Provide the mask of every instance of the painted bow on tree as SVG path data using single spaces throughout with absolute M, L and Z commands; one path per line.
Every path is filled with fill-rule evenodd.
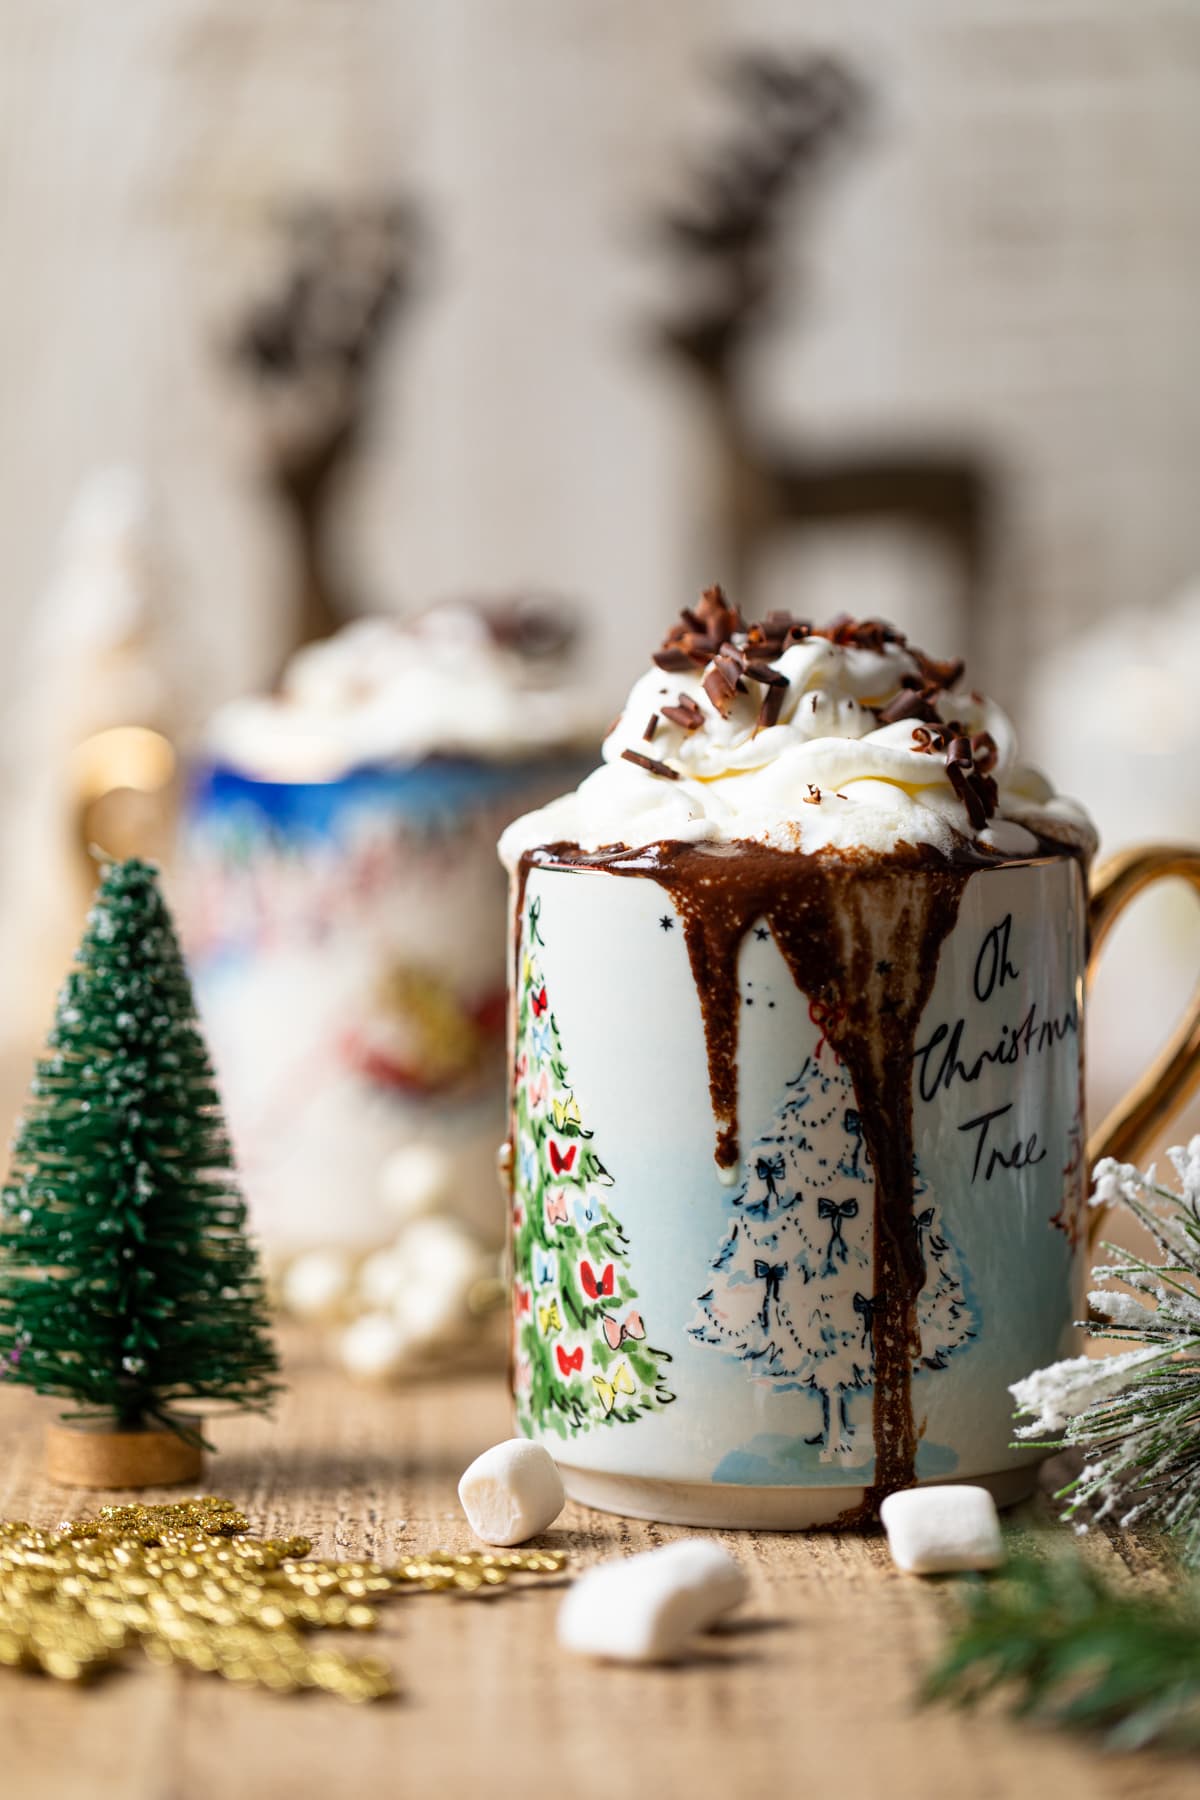
M 859 1207 L 857 1199 L 851 1198 L 841 1202 L 823 1197 L 818 1202 L 818 1217 L 830 1223 L 830 1235 L 826 1253 L 823 1274 L 834 1274 L 836 1267 L 835 1257 L 844 1264 L 848 1257 L 848 1248 L 843 1231 L 843 1224 L 858 1217 Z
M 640 1313 L 632 1310 L 623 1321 L 619 1321 L 611 1315 L 605 1315 L 602 1321 L 603 1333 L 611 1350 L 618 1351 L 626 1341 L 631 1339 L 639 1341 L 645 1338 L 645 1329 Z
M 875 1300 L 857 1291 L 853 1297 L 854 1310 L 861 1316 L 863 1322 L 861 1343 L 863 1348 L 872 1349 Z
M 846 1008 L 839 1003 L 829 1003 L 819 1000 L 812 1000 L 808 1009 L 810 1021 L 820 1029 L 821 1034 L 813 1053 L 814 1060 L 819 1060 L 829 1038 L 831 1028 L 835 1029 L 844 1022 L 846 1015 Z
M 768 1328 L 770 1303 L 779 1299 L 783 1280 L 787 1272 L 787 1264 L 771 1264 L 764 1260 L 756 1259 L 754 1263 L 754 1272 L 755 1278 L 765 1283 L 764 1296 L 762 1305 L 761 1318 L 764 1329 Z
M 785 1179 L 786 1167 L 784 1156 L 779 1153 L 773 1156 L 758 1156 L 755 1165 L 755 1172 L 758 1178 L 764 1185 L 771 1200 L 778 1200 L 779 1196 L 776 1183 Z

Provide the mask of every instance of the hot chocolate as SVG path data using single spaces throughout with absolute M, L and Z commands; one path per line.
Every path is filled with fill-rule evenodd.
M 944 1350 L 930 1348 L 933 1279 L 941 1278 L 959 1325 L 957 1344 L 973 1337 L 964 1280 L 949 1280 L 932 1246 L 940 1221 L 930 1206 L 914 1135 L 914 1067 L 925 1070 L 919 1100 L 928 1112 L 939 1082 L 929 1006 L 969 886 L 978 876 L 1058 864 L 1045 877 L 1068 906 L 1075 935 L 1094 833 L 1084 812 L 1020 764 L 1010 722 L 995 704 L 964 686 L 962 663 L 936 661 L 880 621 L 841 618 L 823 628 L 777 613 L 749 626 L 714 588 L 669 633 L 605 741 L 603 765 L 575 791 L 510 826 L 500 850 L 513 873 L 518 954 L 528 964 L 532 952 L 527 898 L 533 875 L 541 917 L 562 875 L 655 885 L 667 906 L 659 924 L 679 927 L 702 1024 L 711 1118 L 682 1119 L 673 1100 L 662 1113 L 663 1135 L 709 1132 L 718 1190 L 736 1188 L 741 1209 L 713 1266 L 720 1291 L 685 1328 L 739 1355 L 757 1394 L 818 1396 L 823 1407 L 823 1457 L 831 1446 L 854 1440 L 850 1409 L 870 1389 L 872 1457 L 835 1448 L 834 1457 L 865 1476 L 849 1503 L 856 1513 L 916 1478 L 921 1429 L 913 1372 L 943 1366 Z M 1079 1028 L 1072 971 L 1064 968 L 1053 1017 L 1025 1016 L 1026 1037 L 1049 1031 L 1056 1056 L 1055 1194 L 1042 1183 L 1038 1202 L 1070 1223 L 1081 1196 Z M 764 1082 L 812 1100 L 812 1083 L 845 1095 L 872 1194 L 861 1210 L 826 1143 L 803 1131 L 763 1135 Z M 739 1046 L 753 1019 L 744 950 L 771 943 L 806 1006 L 810 1041 L 773 1042 L 748 1076 Z M 1003 890 L 1006 910 L 971 923 L 975 1001 L 1016 977 L 1010 890 Z M 523 1219 L 545 1205 L 535 1112 L 514 1077 L 515 1206 Z M 1053 1152 L 1028 1132 L 1015 1145 L 980 1138 L 975 1163 L 999 1147 L 1023 1206 L 1032 1192 L 1031 1168 Z M 539 1268 L 564 1309 L 561 1231 L 538 1233 Z M 571 1355 L 583 1350 L 581 1381 L 593 1362 L 590 1329 L 608 1316 L 578 1296 Z M 968 1149 L 980 1134 L 1004 1129 L 1012 1101 L 954 1123 Z M 814 1233 L 796 1231 L 807 1205 L 832 1233 L 820 1258 L 800 1248 Z M 614 943 L 573 944 L 572 954 L 621 973 Z M 960 1030 L 954 1051 L 970 1080 L 992 1067 Z M 520 1358 L 537 1360 L 537 1317 L 517 1319 Z M 753 1325 L 733 1325 L 739 1280 L 754 1295 Z M 750 1162 L 772 1178 L 747 1174 L 742 1113 L 758 1127 Z M 629 995 L 634 1013 L 654 1017 L 654 992 L 639 984 Z M 611 1204 L 628 1229 L 618 1167 Z M 529 1061 L 520 1008 L 515 1059 Z M 1006 1025 L 1001 1056 L 1016 1046 L 1018 1021 Z M 526 1409 L 527 1426 L 544 1431 L 537 1407 Z

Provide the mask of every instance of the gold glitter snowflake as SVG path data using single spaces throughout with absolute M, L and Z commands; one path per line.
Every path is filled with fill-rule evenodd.
M 64 1522 L 48 1533 L 18 1521 L 0 1522 L 0 1666 L 37 1670 L 60 1680 L 83 1681 L 110 1666 L 134 1644 L 159 1665 L 180 1664 L 281 1693 L 316 1687 L 354 1701 L 378 1699 L 395 1691 L 386 1663 L 314 1645 L 306 1634 L 325 1629 L 368 1631 L 377 1625 L 377 1602 L 405 1592 L 477 1593 L 494 1589 L 520 1574 L 558 1574 L 566 1564 L 563 1552 L 521 1551 L 453 1553 L 439 1550 L 388 1566 L 374 1561 L 336 1562 L 313 1559 L 307 1538 L 254 1539 L 246 1516 L 226 1500 L 209 1497 L 156 1506 L 105 1506 L 96 1517 Z

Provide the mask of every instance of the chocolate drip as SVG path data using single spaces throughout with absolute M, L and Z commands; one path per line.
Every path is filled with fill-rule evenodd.
M 918 1437 L 911 1396 L 912 1369 L 921 1354 L 917 1304 L 925 1279 L 925 1266 L 915 1222 L 912 1072 L 915 1037 L 936 976 L 941 946 L 953 927 L 970 869 L 926 863 L 823 871 L 826 888 L 824 915 L 811 906 L 797 912 L 789 895 L 767 917 L 797 986 L 811 997 L 822 997 L 822 1028 L 850 1071 L 875 1182 L 873 1233 L 874 1267 L 873 1317 L 875 1362 L 873 1405 L 875 1476 L 858 1514 L 870 1516 L 885 1495 L 914 1482 Z

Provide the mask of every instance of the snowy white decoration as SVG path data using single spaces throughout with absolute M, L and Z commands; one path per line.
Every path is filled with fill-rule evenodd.
M 520 1437 L 501 1442 L 480 1455 L 470 1464 L 459 1481 L 458 1494 L 472 1531 L 485 1542 L 503 1547 L 521 1544 L 545 1531 L 561 1513 L 567 1497 L 556 1465 L 545 1447 Z
M 1102 1323 L 1087 1326 L 1093 1337 L 1129 1342 L 1136 1347 L 1110 1357 L 1075 1357 L 1035 1372 L 1011 1387 L 1022 1422 L 1016 1434 L 1050 1448 L 1081 1447 L 1086 1458 L 1082 1473 L 1061 1492 L 1068 1516 L 1116 1517 L 1123 1525 L 1147 1515 L 1181 1536 L 1185 1561 L 1200 1564 L 1200 1479 L 1194 1449 L 1200 1430 L 1200 1139 L 1198 1135 L 1185 1147 L 1169 1151 L 1182 1191 L 1177 1193 L 1156 1181 L 1153 1167 L 1145 1173 L 1106 1158 L 1095 1169 L 1092 1205 L 1125 1207 L 1149 1235 L 1164 1259 L 1153 1264 L 1115 1245 L 1104 1244 L 1110 1259 L 1092 1271 L 1098 1285 L 1088 1301 Z
M 355 1269 L 353 1256 L 328 1246 L 300 1254 L 285 1268 L 279 1286 L 283 1306 L 296 1317 L 313 1321 L 348 1320 L 335 1342 L 339 1360 L 352 1373 L 377 1379 L 424 1371 L 467 1348 L 480 1332 L 487 1305 L 477 1299 L 480 1283 L 497 1286 L 496 1258 L 467 1227 L 451 1216 L 413 1218 L 388 1245 L 366 1256 Z
M 471 1322 L 466 1302 L 467 1290 L 449 1273 L 419 1285 L 406 1285 L 392 1302 L 392 1314 L 401 1328 L 407 1348 L 412 1355 L 427 1357 L 440 1350 L 446 1350 L 463 1340 Z
M 471 1324 L 470 1293 L 487 1269 L 487 1256 L 474 1236 L 454 1219 L 437 1216 L 413 1220 L 387 1249 L 368 1259 L 360 1273 L 359 1291 L 366 1304 L 388 1308 L 400 1329 L 407 1354 L 418 1359 L 463 1339 Z
M 407 1348 L 405 1337 L 400 1325 L 389 1313 L 364 1313 L 347 1327 L 341 1336 L 339 1345 L 341 1360 L 349 1373 L 369 1379 L 380 1379 L 396 1373 L 404 1364 Z
M 717 1544 L 707 1539 L 683 1539 L 648 1552 L 595 1565 L 577 1579 L 562 1602 L 557 1621 L 558 1642 L 567 1650 L 610 1660 L 646 1663 L 676 1660 L 696 1634 L 707 1629 L 744 1600 L 748 1585 L 741 1566 Z
M 455 1289 L 464 1296 L 479 1276 L 486 1259 L 478 1241 L 470 1231 L 453 1218 L 436 1216 L 414 1220 L 399 1234 L 391 1252 L 403 1266 L 406 1287 L 434 1283 L 444 1289 Z
M 999 1520 L 994 1500 L 986 1488 L 969 1485 L 951 1484 L 910 1488 L 887 1496 L 880 1506 L 880 1519 L 885 1529 L 893 1561 L 902 1571 L 920 1575 L 967 1570 L 987 1570 L 999 1566 L 1004 1556 Z
M 748 1150 L 746 1178 L 729 1199 L 730 1228 L 712 1265 L 712 1284 L 700 1297 L 691 1335 L 745 1361 L 758 1379 L 783 1387 L 808 1388 L 821 1402 L 821 1428 L 811 1441 L 821 1445 L 821 1461 L 858 1465 L 869 1452 L 848 1412 L 849 1395 L 874 1384 L 873 1297 L 874 1178 L 848 1069 L 825 1040 L 791 1083 L 770 1130 Z M 922 1347 L 915 1371 L 942 1369 L 950 1355 L 973 1337 L 972 1320 L 956 1252 L 941 1229 L 938 1211 L 918 1170 L 914 1184 L 917 1230 L 927 1274 L 917 1305 Z
M 430 1143 L 414 1142 L 398 1147 L 387 1159 L 380 1172 L 379 1183 L 380 1196 L 389 1210 L 404 1222 L 439 1211 L 452 1200 L 456 1173 L 453 1160 L 445 1148 Z
M 403 1261 L 393 1244 L 366 1257 L 359 1269 L 356 1286 L 356 1298 L 369 1309 L 391 1307 L 402 1289 L 404 1276 Z
M 281 1283 L 281 1298 L 286 1309 L 294 1316 L 305 1319 L 318 1319 L 333 1315 L 344 1302 L 353 1280 L 350 1258 L 335 1248 L 310 1250 L 295 1258 L 284 1271 Z
M 108 730 L 138 726 L 175 729 L 179 703 L 163 611 L 164 587 L 159 525 L 146 482 L 136 469 L 115 467 L 98 470 L 85 481 L 66 522 L 53 575 L 14 660 L 0 746 L 6 792 L 6 819 L 0 850 L 7 866 L 35 860 L 40 879 L 7 883 L 0 909 L 0 929 L 8 946 L 0 1042 L 21 1042 L 38 1031 L 78 935 L 87 890 L 80 827 L 81 744 Z M 171 751 L 160 741 L 162 769 L 169 780 Z

